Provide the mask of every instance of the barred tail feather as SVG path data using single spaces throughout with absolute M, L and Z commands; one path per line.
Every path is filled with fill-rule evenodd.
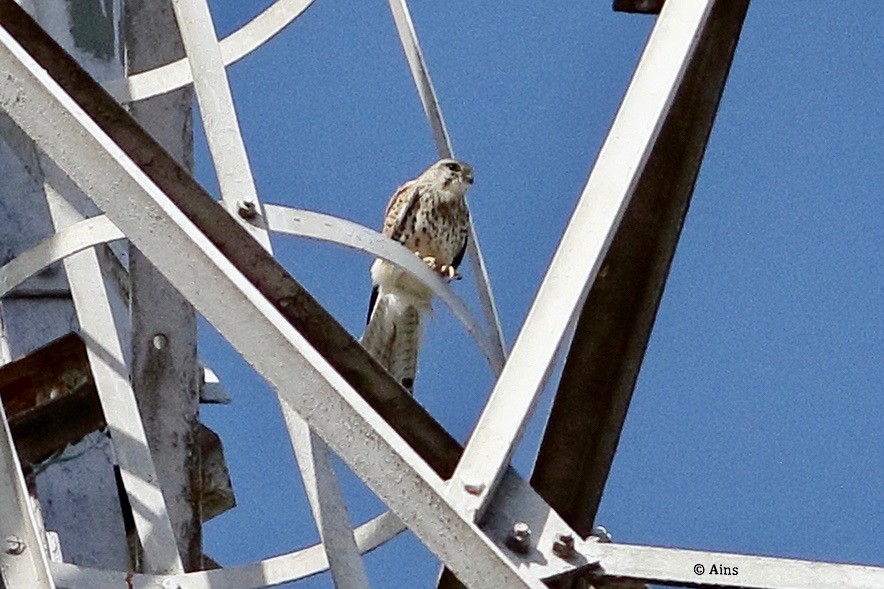
M 395 331 L 388 315 L 389 301 L 387 297 L 374 300 L 367 325 L 361 340 L 362 345 L 376 361 L 386 368 L 389 364 L 390 351 Z
M 414 305 L 393 294 L 387 294 L 378 298 L 361 341 L 366 350 L 404 387 L 412 392 L 416 373 L 418 351 L 421 337 L 421 311 Z
M 388 370 L 409 392 L 413 391 L 417 365 L 417 359 L 421 336 L 420 312 L 413 306 L 407 305 L 397 314 L 395 326 L 395 342 L 390 351 Z

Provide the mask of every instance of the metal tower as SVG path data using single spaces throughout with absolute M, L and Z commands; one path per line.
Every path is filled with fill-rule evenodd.
M 594 527 L 595 517 L 749 0 L 614 1 L 615 9 L 660 13 L 639 65 L 518 339 L 507 354 L 475 229 L 468 249 L 483 312 L 477 319 L 449 286 L 406 249 L 373 230 L 330 216 L 259 201 L 229 89 L 225 67 L 255 50 L 304 12 L 313 0 L 280 0 L 227 38 L 218 40 L 206 0 L 88 0 L 69 11 L 67 3 L 0 0 L 0 166 L 15 198 L 3 202 L 7 225 L 0 276 L 0 429 L 0 571 L 5 589 L 257 589 L 294 581 L 329 569 L 338 588 L 368 588 L 361 556 L 408 528 L 444 563 L 439 588 L 641 587 L 643 583 L 700 587 L 881 589 L 884 568 L 619 544 Z M 464 325 L 499 378 L 471 437 L 462 448 L 274 258 L 270 231 L 321 240 L 395 262 L 428 285 Z M 195 313 L 200 312 L 276 390 L 322 543 L 247 565 L 221 569 L 201 553 L 201 523 L 234 505 L 219 439 L 199 421 L 199 403 L 226 402 L 225 392 L 197 355 Z M 405 0 L 388 2 L 440 156 L 452 156 L 452 147 Z M 530 482 L 508 465 L 559 352 L 568 356 Z M 330 461 L 334 451 L 391 510 L 353 529 Z M 224 202 L 221 207 L 192 179 L 191 97 L 196 97 Z M 694 568 L 697 562 L 720 562 L 741 572 L 736 576 L 703 576 Z M 59 536 L 79 539 L 62 551 Z

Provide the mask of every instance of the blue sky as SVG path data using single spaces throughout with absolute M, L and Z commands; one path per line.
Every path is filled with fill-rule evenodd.
M 825 1 L 800 4 L 755 0 L 746 23 L 597 520 L 625 542 L 884 565 L 884 444 L 882 272 L 884 91 L 884 16 L 866 3 Z M 413 2 L 412 13 L 458 156 L 474 164 L 477 180 L 470 197 L 509 345 L 516 336 L 644 47 L 653 17 L 611 13 L 609 2 Z M 436 159 L 434 146 L 385 2 L 320 0 L 282 34 L 229 70 L 237 111 L 262 200 L 326 212 L 377 228 L 389 194 Z M 203 324 L 202 350 L 235 398 L 229 407 L 203 407 L 203 419 L 223 437 L 239 506 L 206 525 L 205 550 L 224 564 L 244 563 L 312 544 L 317 538 L 273 394 L 224 341 Z M 491 373 L 474 344 L 441 304 L 427 330 L 416 386 L 417 397 L 456 437 L 465 442 L 491 388 Z M 361 335 L 369 289 L 368 258 L 325 245 L 278 237 L 274 244 L 283 263 L 355 335 Z M 404 534 L 365 560 L 374 587 L 430 586 L 438 564 L 416 539 Z M 270 4 L 216 0 L 210 3 L 220 35 L 227 35 Z M 518 470 L 529 475 L 550 400 L 548 391 L 515 458 Z M 382 506 L 346 469 L 341 468 L 355 521 L 378 514 Z M 217 190 L 203 136 L 197 135 L 197 178 L 215 195 Z M 310 589 L 332 587 L 325 574 L 296 585 Z M 455 287 L 474 306 L 470 279 Z

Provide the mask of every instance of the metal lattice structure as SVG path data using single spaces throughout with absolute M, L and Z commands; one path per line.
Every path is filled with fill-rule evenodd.
M 183 56 L 164 65 L 136 64 L 136 71 L 101 86 L 12 0 L 0 3 L 0 105 L 3 135 L 20 160 L 39 169 L 51 234 L 0 267 L 0 297 L 11 297 L 59 262 L 64 264 L 88 373 L 98 399 L 95 421 L 108 431 L 121 488 L 130 508 L 136 558 L 129 568 L 68 562 L 54 552 L 21 459 L 23 443 L 6 398 L 0 408 L 0 538 L 6 539 L 0 562 L 5 589 L 92 589 L 119 588 L 240 589 L 270 587 L 330 570 L 337 588 L 368 588 L 361 556 L 409 528 L 445 565 L 438 587 L 517 588 L 610 586 L 615 583 L 767 588 L 884 588 L 884 568 L 618 544 L 593 530 L 594 519 L 689 200 L 748 5 L 748 0 L 672 0 L 664 5 L 609 134 L 519 336 L 508 355 L 475 228 L 471 230 L 469 253 L 484 316 L 477 319 L 446 283 L 404 247 L 363 226 L 328 215 L 259 202 L 224 68 L 262 45 L 311 6 L 312 0 L 280 0 L 226 39 L 218 40 L 206 0 L 172 0 Z M 157 445 L 156 419 L 148 420 L 136 373 L 170 345 L 168 338 L 151 335 L 143 355 L 130 353 L 142 333 L 165 333 L 154 325 L 125 328 L 114 308 L 122 300 L 148 307 L 166 288 L 181 294 L 179 304 L 204 316 L 276 391 L 322 543 L 248 565 L 210 570 L 200 553 L 193 507 L 170 490 L 166 460 L 186 460 Z M 324 241 L 394 262 L 422 281 L 454 312 L 498 377 L 489 401 L 463 449 L 274 258 L 269 234 L 273 232 Z M 222 192 L 222 208 L 195 182 L 187 169 L 187 152 L 138 126 L 139 108 L 157 107 L 158 96 L 177 90 L 188 104 L 193 88 Z M 405 0 L 388 2 L 440 156 L 452 157 L 453 150 Z M 557 356 L 567 345 L 568 358 L 530 483 L 508 466 Z M 329 457 L 336 452 L 391 510 L 353 529 Z M 741 570 L 739 577 L 698 577 L 692 567 L 699 561 L 722 561 Z M 127 259 L 107 246 L 127 240 L 138 250 Z M 201 370 L 203 400 L 212 397 L 211 370 Z M 650 208 L 666 212 L 649 223 L 643 213 Z M 148 314 L 139 321 L 182 321 Z M 182 404 L 199 402 L 187 386 Z M 653 10 L 656 3 L 635 3 L 633 10 Z M 597 391 L 591 402 L 585 397 L 586 381 Z M 620 297 L 627 281 L 638 296 Z M 194 352 L 181 376 L 198 365 Z M 155 416 L 170 409 L 147 405 Z

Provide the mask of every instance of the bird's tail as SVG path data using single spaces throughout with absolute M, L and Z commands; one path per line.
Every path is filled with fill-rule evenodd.
M 422 333 L 421 324 L 421 310 L 405 298 L 390 294 L 386 294 L 378 298 L 376 302 L 361 342 L 366 349 L 403 387 L 412 393 L 416 374 L 418 350 Z

